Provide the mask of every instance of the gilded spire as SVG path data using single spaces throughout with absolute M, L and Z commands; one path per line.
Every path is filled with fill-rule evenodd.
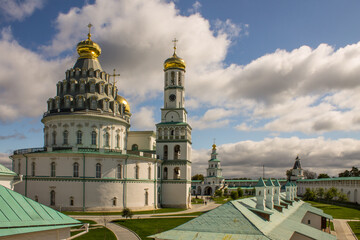
M 176 68 L 180 69 L 185 70 L 186 65 L 184 60 L 176 55 L 176 48 L 177 50 L 176 44 L 178 41 L 175 37 L 172 41 L 174 44 L 174 51 L 173 56 L 165 60 L 164 65 L 164 71 L 165 71 L 170 68 Z
M 89 28 L 88 37 L 87 39 L 78 43 L 77 47 L 77 51 L 79 55 L 79 58 L 81 58 L 96 59 L 101 53 L 101 49 L 99 45 L 91 40 L 91 27 L 93 26 L 90 22 L 87 27 Z
M 93 26 L 90 22 L 88 25 L 89 31 L 88 36 L 88 40 L 91 41 L 91 27 Z

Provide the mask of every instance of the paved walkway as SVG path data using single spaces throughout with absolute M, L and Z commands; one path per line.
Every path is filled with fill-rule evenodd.
M 353 233 L 350 227 L 347 223 L 347 221 L 358 221 L 360 220 L 356 220 L 338 219 L 334 219 L 333 221 L 334 225 L 334 228 L 336 232 L 337 238 L 340 240 L 355 240 L 357 239 Z
M 71 215 L 71 217 L 78 219 L 86 219 L 95 221 L 99 224 L 104 226 L 111 230 L 116 236 L 118 240 L 124 240 L 122 239 L 131 240 L 141 240 L 136 233 L 132 231 L 117 224 L 111 223 L 111 221 L 124 218 L 120 215 L 96 215 L 98 216 L 90 215 Z M 173 215 L 186 214 L 196 212 L 201 212 L 208 211 L 215 208 L 221 204 L 216 204 L 213 202 L 211 202 L 206 205 L 202 204 L 194 204 L 191 209 L 183 210 L 185 211 L 175 212 L 162 213 L 152 214 L 148 214 L 134 215 L 133 218 L 135 219 L 152 218 L 152 216 L 155 216 L 171 218 L 175 218 L 178 216 L 171 216 Z M 188 215 L 183 217 L 189 217 Z

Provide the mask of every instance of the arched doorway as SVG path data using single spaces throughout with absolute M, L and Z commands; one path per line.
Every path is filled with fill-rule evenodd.
M 212 194 L 212 188 L 209 186 L 207 186 L 204 191 L 204 195 L 208 195 L 211 196 Z

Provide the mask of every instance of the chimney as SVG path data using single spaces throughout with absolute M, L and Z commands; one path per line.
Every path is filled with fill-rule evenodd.
M 266 207 L 270 209 L 273 209 L 274 205 L 273 199 L 274 195 L 274 186 L 270 178 L 269 178 L 266 183 Z
M 265 210 L 265 204 L 266 190 L 266 186 L 261 176 L 258 182 L 255 186 L 255 190 L 257 201 L 256 205 L 256 209 L 263 210 Z
M 280 205 L 280 190 L 281 186 L 278 180 L 276 178 L 273 182 L 274 186 L 274 195 L 273 199 L 274 205 Z

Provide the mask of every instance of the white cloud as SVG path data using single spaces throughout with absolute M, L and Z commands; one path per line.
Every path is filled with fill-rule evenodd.
M 131 118 L 131 124 L 134 129 L 141 130 L 154 130 L 155 128 L 154 109 L 154 107 L 150 107 L 146 106 L 148 107 L 141 107 L 139 111 L 132 114 L 134 115 Z
M 195 1 L 195 2 L 192 6 L 192 8 L 188 9 L 188 11 L 190 14 L 194 14 L 199 12 L 202 5 L 201 4 L 199 1 Z
M 46 102 L 48 98 L 55 95 L 55 83 L 63 78 L 67 63 L 69 59 L 55 60 L 50 61 L 43 59 L 40 55 L 22 47 L 12 38 L 10 29 L 6 29 L 2 31 L 2 36 L 0 40 L 0 51 L 7 54 L 0 54 L 0 64 L 2 67 L 0 70 L 0 99 L 3 99 L 0 103 L 0 121 L 8 121 L 20 118 L 25 116 L 36 117 L 42 114 L 46 109 Z
M 44 5 L 45 0 L 25 0 L 21 1 L 17 0 L 2 0 L 0 3 L 0 10 L 8 20 L 20 20 L 20 21 L 29 16 L 37 9 L 41 9 Z
M 10 171 L 12 167 L 12 163 L 9 157 L 9 154 L 5 153 L 0 153 L 0 164 L 1 164 L 10 169 Z
M 306 139 L 302 139 L 295 137 L 290 138 L 267 138 L 261 141 L 245 141 L 217 146 L 218 157 L 221 161 L 223 174 L 226 178 L 241 177 L 257 178 L 262 176 L 262 165 L 265 165 L 265 175 L 269 177 L 285 177 L 286 170 L 292 168 L 296 156 L 299 153 L 303 169 L 314 171 L 317 173 L 326 173 L 332 176 L 338 176 L 339 173 L 354 166 L 359 167 L 360 153 L 360 140 L 350 139 L 341 139 L 335 140 L 325 139 L 322 137 Z M 199 173 L 205 173 L 204 169 L 207 167 L 207 162 L 210 158 L 210 150 L 193 150 L 193 156 L 192 175 Z
M 192 127 L 197 129 L 216 128 L 224 127 L 230 123 L 230 119 L 227 118 L 236 114 L 236 111 L 223 109 L 221 108 L 214 108 L 216 109 L 211 109 L 207 110 L 203 116 L 199 118 L 199 117 L 194 116 L 189 118 L 189 122 Z

